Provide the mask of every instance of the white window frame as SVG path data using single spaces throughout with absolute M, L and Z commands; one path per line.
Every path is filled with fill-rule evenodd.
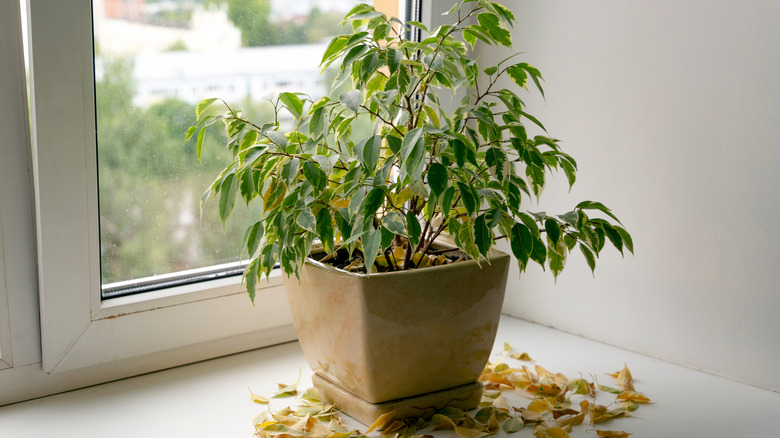
M 10 320 L 8 312 L 9 306 L 8 307 L 7 287 L 2 226 L 2 205 L 0 205 L 0 370 L 13 367 L 11 343 L 11 333 Z
M 30 43 L 31 115 L 28 126 L 19 0 L 0 0 L 0 68 L 0 153 L 0 382 L 0 406 L 11 403 L 296 339 L 279 272 L 273 273 L 269 282 L 263 281 L 253 308 L 237 276 L 102 301 L 100 297 L 94 97 L 90 0 L 27 0 Z
M 98 207 L 91 0 L 30 0 L 31 46 L 31 79 L 34 176 L 40 300 L 42 367 L 46 373 L 58 373 L 210 343 L 226 343 L 209 349 L 225 354 L 291 340 L 295 337 L 279 274 L 273 276 L 268 283 L 263 282 L 254 307 L 250 303 L 238 277 L 194 284 L 109 300 L 100 300 Z M 149 358 L 161 368 L 182 363 L 181 356 L 172 361 Z M 192 353 L 189 358 L 201 357 L 199 353 Z

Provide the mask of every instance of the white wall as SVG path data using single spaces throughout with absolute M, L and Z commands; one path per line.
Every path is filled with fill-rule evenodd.
M 614 209 L 634 237 L 636 256 L 621 260 L 614 250 L 603 253 L 593 279 L 578 251 L 554 286 L 552 276 L 533 266 L 520 281 L 514 272 L 504 311 L 513 315 L 780 392 L 780 374 L 776 371 L 780 358 L 780 244 L 778 176 L 780 162 L 780 1 L 694 0 L 625 1 L 621 0 L 539 1 L 505 1 L 519 19 L 515 34 L 515 50 L 527 52 L 523 58 L 539 68 L 546 79 L 546 101 L 529 97 L 530 112 L 540 117 L 553 137 L 562 139 L 565 149 L 577 159 L 581 175 L 571 194 L 567 196 L 563 174 L 546 191 L 549 200 L 538 208 L 563 213 L 584 199 L 601 200 Z M 496 61 L 499 53 L 482 49 L 481 58 Z

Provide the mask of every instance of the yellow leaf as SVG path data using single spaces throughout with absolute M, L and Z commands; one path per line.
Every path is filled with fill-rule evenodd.
M 568 384 L 574 394 L 588 395 L 595 398 L 595 391 L 593 383 L 591 383 L 581 378 L 571 380 Z
M 597 436 L 601 437 L 612 438 L 626 438 L 630 436 L 632 434 L 622 431 L 600 430 L 596 430 Z
M 486 373 L 481 376 L 479 380 L 484 384 L 486 389 L 514 389 L 514 384 L 501 375 L 496 373 Z
M 626 365 L 624 363 L 624 368 L 619 372 L 617 374 L 616 378 L 618 387 L 625 391 L 635 391 L 633 384 L 633 379 L 631 373 Z
M 267 404 L 269 403 L 269 399 L 260 395 L 253 393 L 250 388 L 250 400 L 256 403 L 261 404 Z
M 366 435 L 376 429 L 382 429 L 392 420 L 396 413 L 396 411 L 392 410 L 381 415 L 371 424 L 366 432 Z
M 555 427 L 545 428 L 540 426 L 534 427 L 534 433 L 537 438 L 568 438 L 569 436 L 566 431 L 559 427 Z
M 617 396 L 616 400 L 627 401 L 633 401 L 637 403 L 653 403 L 653 401 L 647 397 L 640 393 L 633 391 L 623 391 Z
M 528 410 L 536 412 L 541 414 L 550 410 L 550 406 L 546 399 L 540 398 L 532 401 L 527 407 Z
M 528 353 L 524 352 L 522 353 L 514 353 L 510 355 L 511 358 L 517 360 L 532 362 L 534 361 L 530 356 Z
M 582 424 L 586 415 L 587 411 L 584 411 L 579 413 L 570 415 L 566 415 L 553 419 L 557 424 L 562 427 L 568 427 L 570 428 Z

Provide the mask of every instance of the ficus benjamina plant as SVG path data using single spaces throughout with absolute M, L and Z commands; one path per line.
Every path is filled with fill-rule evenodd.
M 443 262 L 432 243 L 445 233 L 461 251 L 481 263 L 498 239 L 507 239 L 522 273 L 530 261 L 547 266 L 557 279 L 571 251 L 578 246 L 591 270 L 607 241 L 622 253 L 624 248 L 633 252 L 632 238 L 609 208 L 599 202 L 583 201 L 563 215 L 529 212 L 523 207 L 541 195 L 548 172 L 563 171 L 571 188 L 576 178 L 577 161 L 560 149 L 559 141 L 547 135 L 529 135 L 529 130 L 547 134 L 541 122 L 528 112 L 518 92 L 531 84 L 543 95 L 539 70 L 511 56 L 494 65 L 484 65 L 471 53 L 476 43 L 510 47 L 514 14 L 502 5 L 486 0 L 465 0 L 447 12 L 453 22 L 430 30 L 422 23 L 389 18 L 365 3 L 354 7 L 343 19 L 354 30 L 331 39 L 322 57 L 321 68 L 338 70 L 332 90 L 344 90 L 316 100 L 302 93 L 284 92 L 275 97 L 273 119 L 254 121 L 243 117 L 240 112 L 218 99 L 206 99 L 196 107 L 197 124 L 188 130 L 187 139 L 196 138 L 199 159 L 205 131 L 217 121 L 224 127 L 233 161 L 221 172 L 201 200 L 216 198 L 223 222 L 229 216 L 239 195 L 245 203 L 262 202 L 262 213 L 246 232 L 244 244 L 250 261 L 243 274 L 252 300 L 259 278 L 278 264 L 286 275 L 298 274 L 316 239 L 331 256 L 338 251 L 359 256 L 367 273 L 418 268 Z M 420 41 L 410 40 L 407 36 L 418 29 L 423 33 Z

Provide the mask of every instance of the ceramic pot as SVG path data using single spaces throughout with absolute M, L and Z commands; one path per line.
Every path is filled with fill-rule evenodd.
M 474 260 L 414 270 L 366 275 L 350 273 L 309 259 L 300 271 L 300 282 L 294 277 L 284 279 L 295 327 L 304 355 L 316 375 L 368 403 L 377 404 L 475 383 L 482 372 L 492 349 L 503 303 L 510 258 L 507 254 L 494 250 L 489 253 L 489 263 L 483 260 L 480 268 Z

